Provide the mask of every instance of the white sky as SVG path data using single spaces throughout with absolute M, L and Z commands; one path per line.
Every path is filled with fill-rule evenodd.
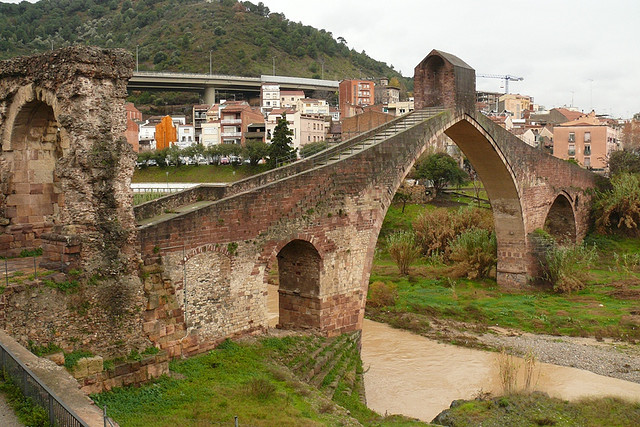
M 466 62 L 479 73 L 522 76 L 525 81 L 509 83 L 510 92 L 533 96 L 535 102 L 549 108 L 571 104 L 589 112 L 592 106 L 599 113 L 627 118 L 640 111 L 640 0 L 540 0 L 536 1 L 504 0 L 425 0 L 369 1 L 327 0 L 312 2 L 293 0 L 262 0 L 274 12 L 283 12 L 288 19 L 332 32 L 335 37 L 344 36 L 349 47 L 392 65 L 406 76 L 412 76 L 414 67 L 434 48 L 454 54 Z M 477 78 L 477 89 L 501 92 L 502 79 Z
M 588 112 L 593 107 L 598 113 L 627 118 L 640 111 L 640 0 L 549 0 L 528 1 L 518 0 L 367 0 L 324 0 L 317 2 L 294 0 L 261 0 L 274 12 L 283 12 L 288 19 L 332 32 L 335 37 L 344 36 L 349 47 L 392 65 L 406 76 L 412 76 L 414 67 L 434 48 L 459 56 L 479 73 L 522 76 L 524 81 L 510 83 L 510 92 L 533 96 L 536 102 L 549 108 L 571 104 Z M 501 91 L 502 80 L 477 78 L 478 90 Z

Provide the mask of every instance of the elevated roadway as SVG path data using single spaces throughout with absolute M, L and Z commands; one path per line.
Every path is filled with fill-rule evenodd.
M 214 104 L 216 91 L 259 93 L 262 84 L 266 83 L 277 84 L 284 90 L 302 90 L 306 91 L 323 90 L 333 91 L 338 90 L 339 81 L 326 80 L 281 76 L 263 75 L 259 77 L 250 77 L 208 74 L 161 72 L 134 72 L 133 76 L 128 83 L 128 89 L 135 90 L 187 91 L 202 93 L 205 104 Z

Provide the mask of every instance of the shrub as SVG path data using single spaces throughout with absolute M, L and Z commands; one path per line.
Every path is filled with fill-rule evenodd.
M 391 234 L 387 239 L 388 252 L 395 262 L 401 274 L 408 275 L 410 264 L 420 257 L 420 249 L 416 242 L 415 235 L 413 232 L 403 231 L 402 231 Z
M 261 400 L 265 400 L 273 396 L 276 391 L 276 387 L 268 380 L 264 378 L 255 378 L 250 380 L 247 386 L 249 394 Z
M 542 266 L 542 275 L 543 279 L 550 283 L 555 291 L 560 292 L 568 292 L 583 289 L 589 277 L 589 269 L 596 257 L 596 251 L 594 247 L 588 248 L 584 246 L 578 245 L 569 247 L 553 246 L 547 250 L 543 259 Z
M 491 270 L 496 264 L 497 260 L 497 246 L 495 233 L 480 229 L 475 228 L 464 232 L 457 237 L 451 244 L 451 253 L 450 258 L 458 263 L 460 267 L 466 272 L 466 276 L 472 279 L 479 278 L 488 277 Z
M 594 210 L 596 230 L 600 233 L 605 234 L 614 230 L 626 232 L 634 236 L 638 236 L 639 232 L 640 218 L 640 175 L 626 173 L 622 173 L 613 177 L 610 182 L 612 186 L 610 190 L 597 193 L 593 208 Z
M 397 295 L 397 285 L 394 283 L 386 283 L 379 281 L 377 281 L 369 285 L 369 292 L 367 305 L 371 307 L 377 307 L 394 306 Z
M 445 261 L 449 258 L 450 250 L 450 243 L 460 234 L 468 230 L 475 229 L 480 229 L 489 231 L 493 231 L 494 226 L 492 213 L 488 210 L 472 207 L 464 207 L 454 211 L 450 211 L 443 209 L 425 210 L 413 223 L 413 228 L 416 234 L 417 240 L 425 255 L 430 256 L 435 253 L 440 253 Z

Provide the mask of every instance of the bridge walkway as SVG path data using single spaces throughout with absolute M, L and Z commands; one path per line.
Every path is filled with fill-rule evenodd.
M 184 204 L 166 209 L 154 215 L 147 217 L 141 217 L 136 220 L 138 228 L 147 228 L 163 222 L 168 221 L 180 216 L 206 207 L 230 197 L 247 192 L 283 179 L 291 179 L 298 175 L 326 165 L 341 161 L 362 151 L 373 147 L 414 127 L 445 111 L 442 107 L 432 107 L 421 110 L 416 110 L 389 123 L 381 126 L 377 130 L 364 137 L 355 137 L 350 140 L 338 143 L 310 157 L 279 168 L 283 169 L 289 168 L 296 163 L 303 162 L 307 163 L 305 168 L 283 176 L 277 176 L 278 169 L 269 172 L 276 172 L 275 179 L 265 181 L 256 178 L 255 185 L 246 185 L 242 192 L 231 192 L 213 200 L 201 200 Z M 167 197 L 178 196 L 184 192 L 179 192 Z M 147 203 L 151 204 L 163 199 L 158 199 Z M 249 177 L 248 181 L 253 180 Z

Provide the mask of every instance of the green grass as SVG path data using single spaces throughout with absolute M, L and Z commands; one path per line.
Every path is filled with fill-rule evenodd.
M 542 426 L 547 425 L 570 426 L 635 426 L 640 425 L 640 404 L 626 402 L 617 398 L 585 399 L 574 402 L 570 402 L 550 397 L 543 393 L 536 392 L 529 394 L 517 394 L 490 399 L 466 401 L 457 403 L 455 407 L 440 415 L 439 423 L 444 425 L 467 426 Z
M 154 382 L 138 388 L 121 388 L 91 396 L 99 406 L 107 405 L 109 415 L 122 426 L 158 426 L 233 425 L 234 416 L 238 416 L 240 425 L 263 426 L 326 426 L 343 425 L 350 417 L 335 409 L 335 403 L 328 402 L 326 397 L 317 391 L 310 391 L 310 387 L 291 376 L 276 360 L 286 361 L 288 365 L 296 363 L 295 356 L 322 343 L 324 339 L 309 337 L 288 337 L 284 338 L 265 338 L 259 342 L 241 343 L 226 341 L 213 351 L 185 360 L 171 362 L 172 378 L 165 376 Z M 414 423 L 401 416 L 387 422 L 385 418 L 366 408 L 354 395 L 355 391 L 343 402 L 352 415 L 366 425 L 386 426 L 427 425 L 423 423 Z M 359 356 L 356 352 L 352 360 L 362 370 Z M 346 396 L 343 392 L 336 395 Z
M 265 165 L 260 165 L 253 167 L 249 165 L 241 165 L 237 166 L 229 165 L 184 165 L 176 167 L 156 167 L 137 168 L 132 179 L 132 183 L 142 183 L 146 182 L 155 183 L 166 183 L 167 181 L 171 183 L 217 183 L 232 182 L 269 170 Z
M 34 404 L 31 398 L 25 397 L 21 390 L 5 372 L 0 372 L 0 393 L 3 393 L 9 405 L 14 411 L 19 420 L 26 426 L 39 427 L 49 427 L 48 415 L 44 408 Z

